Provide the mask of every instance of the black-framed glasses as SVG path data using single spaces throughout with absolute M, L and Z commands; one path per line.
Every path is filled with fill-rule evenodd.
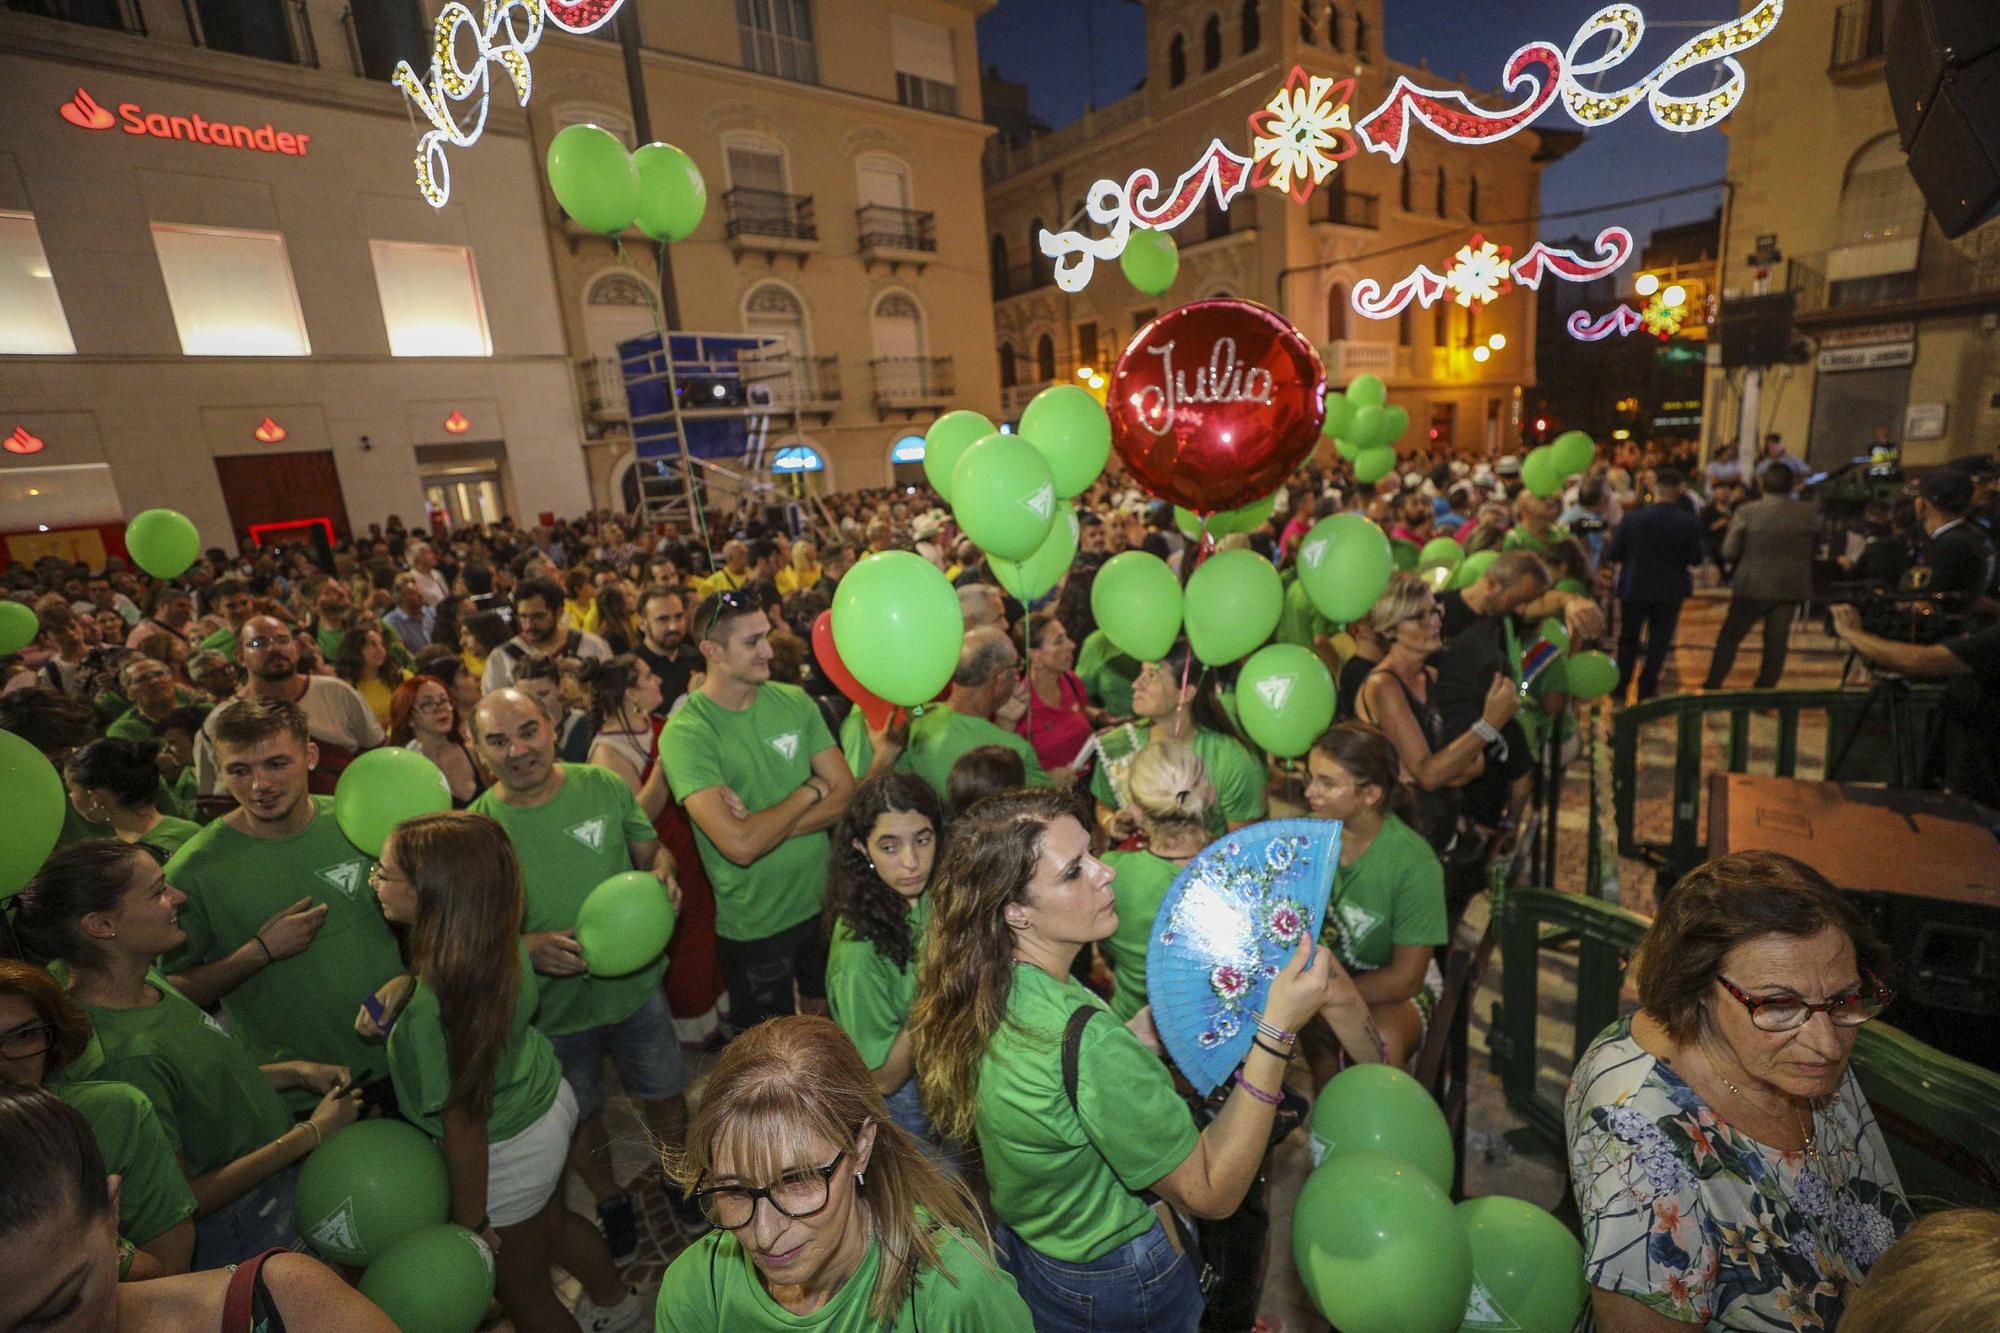
M 1717 980 L 1748 1012 L 1754 1026 L 1765 1031 L 1789 1031 L 1802 1027 L 1814 1014 L 1825 1013 L 1836 1027 L 1856 1027 L 1878 1016 L 1893 998 L 1893 992 L 1871 972 L 1863 968 L 1863 984 L 1855 989 L 1821 1002 L 1812 1002 L 1793 995 L 1762 997 L 1750 995 L 1718 973 Z
M 747 588 L 725 590 L 716 594 L 708 617 L 698 638 L 709 641 L 712 631 L 726 609 L 732 614 L 741 614 L 757 608 Z
M 844 1148 L 826 1166 L 799 1168 L 785 1173 L 777 1182 L 765 1187 L 734 1185 L 695 1190 L 693 1198 L 707 1219 L 718 1229 L 731 1231 L 740 1229 L 752 1222 L 757 1201 L 762 1198 L 786 1218 L 803 1218 L 815 1214 L 827 1205 L 831 1180 L 848 1153 Z
M 16 1028 L 0 1034 L 0 1058 L 13 1059 L 25 1059 L 45 1054 L 53 1048 L 56 1029 L 54 1024 L 45 1022 Z
M 282 635 L 258 636 L 245 640 L 244 645 L 249 651 L 261 651 L 276 645 L 296 642 L 296 636 L 289 634 Z

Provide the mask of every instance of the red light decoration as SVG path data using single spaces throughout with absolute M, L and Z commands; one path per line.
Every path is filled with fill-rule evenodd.
M 45 447 L 45 441 L 29 432 L 23 427 L 17 426 L 10 435 L 0 442 L 0 446 L 10 453 L 25 455 L 41 452 Z
M 267 415 L 253 431 L 253 437 L 261 443 L 274 444 L 282 442 L 288 438 L 288 431 L 271 417 Z
M 448 433 L 457 434 L 465 434 L 471 427 L 471 421 L 455 408 L 443 422 L 443 427 Z
M 248 532 L 254 544 L 259 547 L 281 541 L 305 540 L 312 529 L 321 530 L 329 547 L 336 541 L 334 529 L 329 517 L 314 517 L 249 525 Z

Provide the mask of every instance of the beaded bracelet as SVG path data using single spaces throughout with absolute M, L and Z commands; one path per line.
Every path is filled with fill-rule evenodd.
M 1274 1107 L 1283 1105 L 1283 1097 L 1260 1089 L 1246 1080 L 1239 1070 L 1235 1076 L 1236 1085 L 1261 1103 Z

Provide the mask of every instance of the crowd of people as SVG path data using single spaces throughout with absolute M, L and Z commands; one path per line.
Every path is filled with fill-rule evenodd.
M 1288 583 L 1277 638 L 1318 652 L 1338 679 L 1338 719 L 1291 768 L 1264 755 L 1237 726 L 1232 670 L 1193 662 L 1184 639 L 1153 663 L 1125 655 L 1094 621 L 1091 582 L 1112 554 L 1143 548 L 1188 576 L 1204 552 L 1164 507 L 1109 474 L 1079 498 L 1079 556 L 1047 598 L 1017 602 L 921 487 L 839 494 L 792 511 L 715 511 L 695 532 L 618 516 L 416 533 L 393 518 L 336 547 L 213 551 L 174 581 L 47 560 L 5 577 L 40 620 L 36 642 L 0 663 L 0 723 L 49 758 L 69 793 L 58 850 L 7 906 L 0 974 L 0 1274 L 0 1326 L 203 1327 L 248 1283 L 271 1328 L 381 1328 L 367 1302 L 302 1249 L 293 1198 L 301 1161 L 361 1117 L 401 1116 L 439 1144 L 451 1183 L 449 1215 L 495 1254 L 497 1299 L 516 1329 L 1250 1329 L 1257 1285 L 1241 1320 L 1200 1283 L 1202 1236 L 1255 1212 L 1266 1158 L 1312 1093 L 1350 1064 L 1408 1064 L 1427 1041 L 1457 915 L 1526 837 L 1537 758 L 1576 725 L 1557 676 L 1528 683 L 1536 637 L 1616 641 L 1620 702 L 1657 693 L 1696 568 L 1718 564 L 1732 593 L 1705 687 L 1720 688 L 1748 628 L 1764 625 L 1759 687 L 1781 683 L 1789 623 L 1825 571 L 1965 597 L 1972 622 L 1925 646 L 1873 635 L 1848 611 L 1833 626 L 1860 654 L 1890 669 L 1969 680 L 1991 706 L 2000 649 L 1976 620 L 1992 591 L 1993 472 L 1975 463 L 1926 475 L 1904 514 L 1868 507 L 1850 538 L 1797 496 L 1802 469 L 1775 441 L 1749 479 L 1670 446 L 1625 446 L 1547 498 L 1521 488 L 1518 461 L 1411 457 L 1408 472 L 1360 487 L 1338 462 L 1300 469 L 1261 528 L 1222 539 L 1267 554 Z M 1830 1326 L 1913 1215 L 1847 1062 L 1854 1029 L 1888 1002 L 1888 969 L 1868 926 L 1813 872 L 1783 856 L 1712 861 L 1673 890 L 1636 967 L 1642 1008 L 1591 1044 L 1572 1084 L 1568 1133 L 1599 1328 Z M 1219 837 L 1270 816 L 1275 798 L 1344 829 L 1324 933 L 1276 974 L 1239 1073 L 1204 1104 L 1165 1061 L 1145 988 L 1149 927 L 1175 876 Z M 916 551 L 955 585 L 966 631 L 947 695 L 911 716 L 853 708 L 808 646 L 846 571 L 883 549 Z M 1388 534 L 1400 567 L 1365 617 L 1335 625 L 1301 592 L 1293 567 L 1304 532 L 1334 512 L 1362 512 Z M 332 796 L 346 767 L 384 744 L 421 752 L 445 777 L 453 810 L 404 821 L 374 857 L 342 834 Z M 631 871 L 651 876 L 679 916 L 664 953 L 618 977 L 593 972 L 575 926 L 592 887 Z M 622 1275 L 638 1248 L 637 1182 L 614 1172 L 605 1102 L 621 1091 L 661 1151 L 657 1178 L 685 1247 L 654 1297 Z M 1486 561 L 1466 580 L 1417 558 L 1440 535 Z M 1913 1232 L 1991 1245 L 1979 1227 Z

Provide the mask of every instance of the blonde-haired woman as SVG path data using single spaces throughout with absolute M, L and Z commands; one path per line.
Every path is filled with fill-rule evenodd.
M 680 1254 L 663 1277 L 655 1327 L 680 1333 L 746 1333 L 814 1327 L 1033 1333 L 1029 1313 L 1008 1276 L 993 1264 L 985 1225 L 966 1187 L 948 1180 L 908 1135 L 891 1121 L 874 1079 L 847 1035 L 829 1019 L 804 1015 L 773 1018 L 750 1029 L 724 1049 L 690 1128 L 685 1153 L 667 1160 L 666 1169 L 717 1228 Z
M 810 540 L 800 539 L 792 543 L 788 562 L 777 571 L 776 586 L 781 596 L 789 597 L 795 593 L 811 589 L 819 583 L 823 575 L 816 545 Z
M 1113 966 L 1114 990 L 1110 1007 L 1120 1020 L 1129 1023 L 1147 1003 L 1146 964 L 1149 935 L 1160 904 L 1177 876 L 1211 841 L 1208 822 L 1217 795 L 1201 759 L 1191 746 L 1180 741 L 1155 740 L 1140 749 L 1127 772 L 1125 812 L 1135 819 L 1146 844 L 1145 850 L 1107 852 L 1101 859 L 1111 870 L 1119 926 L 1101 945 Z

